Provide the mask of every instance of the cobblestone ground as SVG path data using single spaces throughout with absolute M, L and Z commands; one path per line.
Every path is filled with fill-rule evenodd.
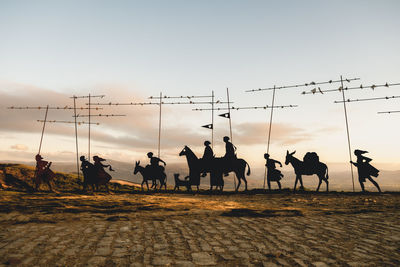
M 155 195 L 135 194 L 83 196 L 70 194 L 53 195 L 0 192 L 1 205 L 0 214 L 0 265 L 45 266 L 237 266 L 400 266 L 400 195 L 395 194 L 373 195 L 308 194 L 304 195 L 281 194 L 265 195 L 225 195 L 215 196 L 203 195 L 159 194 Z

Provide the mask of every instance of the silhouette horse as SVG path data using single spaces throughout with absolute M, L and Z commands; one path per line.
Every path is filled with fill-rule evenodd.
M 140 161 L 136 161 L 135 164 L 134 174 L 137 174 L 138 172 L 142 175 L 143 179 L 141 184 L 141 188 L 143 191 L 143 185 L 146 181 L 147 190 L 149 190 L 148 181 L 151 180 L 155 185 L 154 190 L 158 189 L 157 188 L 156 180 L 160 180 L 160 189 L 162 189 L 163 184 L 166 191 L 166 176 L 165 172 L 157 170 L 154 170 L 149 164 L 145 167 L 140 166 Z
M 191 149 L 186 146 L 185 146 L 183 150 L 179 153 L 179 156 L 186 156 L 187 161 L 189 168 L 189 187 L 191 191 L 191 186 L 195 186 L 197 187 L 197 191 L 199 191 L 200 179 L 200 175 L 202 171 L 202 167 L 198 158 L 193 152 Z M 220 189 L 222 192 L 223 188 L 223 180 L 222 182 L 222 186 L 221 183 L 213 183 L 210 178 L 211 189 L 210 187 L 210 191 L 214 185 L 216 186 L 220 186 Z M 222 172 L 221 174 L 221 181 L 222 179 Z
M 297 182 L 300 181 L 301 189 L 304 189 L 302 178 L 302 175 L 311 175 L 315 174 L 319 177 L 319 182 L 318 186 L 316 190 L 318 192 L 320 188 L 323 179 L 324 182 L 325 180 L 326 186 L 326 190 L 328 193 L 328 188 L 329 184 L 328 179 L 329 178 L 328 173 L 328 169 L 327 165 L 321 162 L 316 163 L 313 167 L 307 164 L 293 156 L 294 155 L 296 151 L 289 153 L 289 151 L 287 151 L 285 163 L 287 166 L 290 162 L 291 163 L 294 169 L 296 176 L 295 184 L 294 187 L 294 191 L 296 190 Z
M 224 184 L 222 176 L 222 173 L 234 171 L 238 180 L 238 184 L 234 191 L 238 191 L 241 184 L 241 180 L 243 180 L 245 184 L 245 191 L 247 191 L 247 181 L 245 177 L 245 170 L 247 165 L 248 169 L 247 175 L 250 175 L 250 167 L 246 161 L 242 159 L 236 159 L 232 161 L 228 161 L 224 158 L 214 158 L 211 162 L 211 166 L 204 166 L 203 161 L 198 158 L 189 147 L 185 146 L 179 155 L 186 155 L 189 167 L 189 176 L 192 171 L 197 176 L 201 172 L 206 171 L 210 171 L 210 191 L 214 185 L 219 186 L 222 192 L 221 186 L 223 187 Z

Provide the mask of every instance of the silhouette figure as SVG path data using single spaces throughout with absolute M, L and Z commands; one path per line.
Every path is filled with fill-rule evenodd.
M 229 143 L 230 138 L 228 136 L 224 136 L 223 139 L 224 143 L 225 141 L 225 146 L 226 152 L 224 156 L 225 161 L 226 160 L 228 165 L 234 163 L 237 158 L 236 153 L 236 148 L 230 141 Z M 227 176 L 229 175 L 229 171 L 225 171 L 223 175 Z
M 204 167 L 204 171 L 202 175 L 202 177 L 205 177 L 207 173 L 208 169 L 209 171 L 208 165 L 209 167 L 212 163 L 212 161 L 215 157 L 212 148 L 210 147 L 211 143 L 212 142 L 206 141 L 205 140 L 204 145 L 205 146 L 204 153 L 202 159 L 203 163 L 202 163 Z
M 164 171 L 164 168 L 160 169 L 160 168 L 155 169 L 150 165 L 145 166 L 147 167 L 140 166 L 140 161 L 136 161 L 135 163 L 134 174 L 137 174 L 138 172 L 142 175 L 143 179 L 141 184 L 142 192 L 143 190 L 143 184 L 146 183 L 147 189 L 148 190 L 149 190 L 148 181 L 152 180 L 155 185 L 154 190 L 156 190 L 157 189 L 157 185 L 155 181 L 155 180 L 159 180 L 160 182 L 160 189 L 164 186 L 166 191 L 166 177 L 167 177 Z
M 156 172 L 164 172 L 165 168 L 164 167 L 159 165 L 160 161 L 161 162 L 166 166 L 166 163 L 164 161 L 157 157 L 154 157 L 152 152 L 148 152 L 147 155 L 149 159 L 150 157 L 150 167 Z M 151 188 L 156 187 L 156 179 L 154 179 Z
M 319 161 L 318 155 L 314 152 L 308 152 L 304 157 L 304 161 L 301 161 L 292 155 L 297 151 L 290 153 L 287 151 L 285 163 L 287 166 L 290 162 L 295 170 L 296 178 L 294 187 L 294 191 L 296 190 L 297 182 L 300 181 L 300 189 L 304 189 L 302 178 L 302 175 L 311 175 L 316 174 L 319 179 L 319 183 L 316 190 L 318 192 L 323 180 L 326 184 L 326 191 L 328 191 L 328 184 L 329 186 L 328 177 L 329 179 L 328 173 L 328 169 L 327 165 Z
M 370 180 L 378 190 L 380 192 L 382 191 L 381 190 L 377 182 L 372 179 L 371 176 L 378 177 L 380 171 L 368 163 L 372 161 L 373 160 L 369 158 L 362 155 L 369 152 L 356 149 L 353 153 L 357 156 L 357 160 L 356 162 L 350 161 L 353 165 L 357 167 L 358 170 L 359 182 L 363 192 L 365 191 L 364 184 L 365 181 L 366 183 L 366 179 Z
M 189 178 L 189 176 L 187 176 L 186 175 L 185 180 L 180 180 L 179 177 L 180 174 L 179 173 L 175 173 L 174 175 L 175 183 L 174 192 L 177 188 L 179 191 L 179 187 L 181 186 L 185 186 L 187 189 L 187 191 L 191 191 L 190 181 L 188 180 Z
M 105 167 L 109 167 L 109 171 L 114 171 L 111 166 L 112 165 L 103 165 L 102 162 L 106 160 L 102 158 L 97 156 L 93 156 L 94 166 L 94 172 L 97 179 L 96 187 L 99 185 L 104 185 L 107 191 L 108 192 L 109 192 L 108 183 L 112 178 L 110 174 L 107 173 L 104 169 Z
M 188 146 L 184 146 L 183 150 L 178 154 L 181 156 L 186 156 L 189 168 L 189 177 L 191 184 L 195 183 L 200 183 L 200 175 L 206 167 L 210 172 L 210 191 L 214 186 L 218 187 L 222 192 L 224 184 L 222 173 L 233 171 L 236 175 L 238 179 L 238 184 L 234 191 L 238 191 L 241 184 L 242 179 L 245 183 L 245 189 L 247 192 L 247 181 L 245 177 L 245 170 L 247 165 L 248 169 L 247 175 L 250 175 L 250 167 L 246 161 L 242 159 L 232 159 L 228 162 L 225 157 L 219 158 L 217 157 L 212 160 L 210 166 L 203 166 L 203 161 L 198 159 L 198 158 Z
M 53 171 L 50 168 L 52 162 L 48 162 L 43 160 L 43 157 L 39 154 L 38 153 L 35 157 L 36 163 L 35 175 L 34 179 L 35 185 L 35 190 L 38 191 L 39 187 L 42 182 L 45 182 L 48 186 L 51 191 L 55 191 L 52 188 L 52 187 L 50 182 L 54 179 L 55 175 Z
M 280 170 L 277 170 L 275 164 L 279 164 L 281 168 L 282 166 L 281 162 L 278 161 L 270 158 L 270 154 L 266 153 L 264 155 L 265 160 L 266 158 L 266 162 L 265 166 L 267 167 L 267 182 L 269 190 L 271 190 L 271 181 L 276 181 L 278 185 L 279 189 L 281 189 L 281 185 L 280 181 L 283 177 L 283 175 Z
M 94 193 L 95 189 L 95 184 L 97 188 L 97 179 L 96 174 L 94 170 L 94 165 L 87 160 L 86 160 L 85 156 L 81 156 L 80 159 L 81 163 L 81 167 L 80 168 L 82 172 L 84 177 L 83 186 L 83 190 L 86 191 L 89 184 L 90 185 L 91 185 Z

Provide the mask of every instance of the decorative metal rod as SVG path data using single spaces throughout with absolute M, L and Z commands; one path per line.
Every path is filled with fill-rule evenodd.
M 344 101 L 347 102 L 359 102 L 364 101 L 381 100 L 385 100 L 397 98 L 400 98 L 400 96 L 387 96 L 385 97 L 368 98 L 364 99 L 348 99 Z M 343 103 L 343 101 L 334 101 L 334 103 Z
M 390 111 L 376 112 L 379 114 L 387 114 L 396 113 L 400 113 L 400 109 L 399 111 L 395 110 L 396 111 Z
M 70 121 L 54 120 L 47 120 L 46 123 L 75 123 L 74 121 Z M 89 123 L 88 122 L 80 121 L 81 122 L 76 122 L 78 125 L 83 124 L 89 124 Z M 98 125 L 101 123 L 97 123 L 91 122 L 90 124 L 92 124 Z M 37 120 L 37 122 L 44 122 L 44 120 Z
M 373 90 L 376 88 L 383 87 L 387 87 L 400 85 L 400 83 L 395 83 L 391 84 L 385 83 L 386 84 L 374 85 L 375 84 L 371 85 L 365 86 L 361 84 L 360 86 L 356 87 L 344 87 L 342 86 L 337 89 L 321 90 L 319 87 L 318 90 L 316 88 L 308 92 L 304 91 L 300 94 L 306 95 L 304 94 L 314 94 L 319 93 L 323 94 L 324 93 L 335 92 L 339 91 L 340 92 L 343 90 L 354 90 L 367 89 L 369 88 Z
M 25 109 L 36 109 L 40 110 L 43 109 L 47 109 L 47 107 L 37 106 L 39 107 L 27 107 L 29 106 L 23 107 L 18 107 L 10 106 L 12 107 L 8 107 L 8 109 L 16 109 L 20 110 Z M 64 106 L 66 107 L 48 107 L 48 109 L 57 110 L 74 110 L 74 107 Z M 89 108 L 85 107 L 76 107 L 77 110 L 88 110 Z M 90 108 L 91 110 L 101 110 L 104 108 L 99 108 L 95 107 L 97 108 Z
M 230 110 L 237 110 L 254 109 L 263 109 L 280 108 L 289 108 L 298 107 L 298 105 L 290 105 L 272 106 L 266 105 L 268 106 L 264 106 L 246 107 L 231 107 Z M 210 109 L 205 108 L 203 109 L 197 108 L 195 109 L 191 109 L 194 111 L 199 111 L 208 110 L 212 110 Z M 228 110 L 228 108 L 214 108 L 214 110 Z
M 342 81 L 340 80 L 328 80 L 330 81 L 320 82 L 313 82 L 301 84 L 285 86 L 272 87 L 268 88 L 263 88 L 248 90 L 244 92 L 254 92 L 270 90 L 279 89 L 295 88 L 307 86 L 311 86 L 325 84 L 339 83 Z M 356 80 L 360 80 L 360 78 L 353 78 L 351 79 L 345 79 L 344 81 L 350 82 Z

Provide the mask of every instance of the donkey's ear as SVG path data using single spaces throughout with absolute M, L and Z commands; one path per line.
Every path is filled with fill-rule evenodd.
M 290 154 L 289 153 L 288 149 L 286 155 Z
M 136 163 L 139 165 L 140 164 L 140 160 Z
M 293 155 L 296 153 L 296 149 L 295 151 L 290 154 Z

